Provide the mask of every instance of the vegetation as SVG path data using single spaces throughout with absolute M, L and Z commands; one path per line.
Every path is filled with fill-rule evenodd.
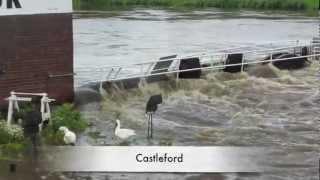
M 11 125 L 10 128 L 5 121 L 1 121 L 0 124 L 0 144 L 6 144 L 19 142 L 23 142 L 23 133 L 22 128 L 15 125 Z
M 42 133 L 46 144 L 59 145 L 63 144 L 63 136 L 62 132 L 59 131 L 59 127 L 64 126 L 71 130 L 75 132 L 83 132 L 86 128 L 88 126 L 87 122 L 83 119 L 80 112 L 76 111 L 72 104 L 65 104 L 61 106 L 60 106 L 54 111 L 52 115 L 51 122 L 49 125 Z
M 0 156 L 1 158 L 6 157 L 11 157 L 15 158 L 19 157 L 26 147 L 26 142 L 23 135 L 23 131 L 21 127 L 14 125 L 8 126 L 6 122 L 4 120 L 0 120 Z
M 58 129 L 62 126 L 66 126 L 71 130 L 78 133 L 84 131 L 87 126 L 87 124 L 80 114 L 80 112 L 76 111 L 72 104 L 65 104 L 64 105 L 56 107 L 52 114 L 51 122 L 47 128 L 42 131 L 41 137 L 45 144 L 55 145 L 59 145 L 63 144 L 63 134 Z M 12 159 L 23 157 L 23 153 L 27 150 L 29 142 L 24 138 L 23 130 L 21 126 L 17 125 L 12 125 L 8 126 L 5 120 L 0 120 L 0 159 Z M 23 106 L 19 114 L 20 114 L 22 118 L 24 114 L 30 110 L 30 106 Z
M 318 7 L 318 0 L 73 0 L 74 4 L 74 8 L 78 10 L 101 10 L 114 9 L 136 7 L 140 6 L 145 7 L 155 7 L 178 8 L 205 8 L 209 7 L 222 8 L 243 8 L 269 10 L 297 10 L 306 11 L 304 10 L 312 11 Z
M 71 104 L 65 104 L 61 106 L 60 106 L 53 112 L 52 117 L 52 127 L 54 130 L 58 130 L 60 126 L 65 126 L 69 129 L 75 132 L 82 132 L 87 126 L 87 124 L 82 117 L 79 111 L 75 110 L 74 106 Z

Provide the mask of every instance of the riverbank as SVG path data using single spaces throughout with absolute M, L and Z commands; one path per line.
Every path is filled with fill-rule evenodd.
M 280 10 L 307 11 L 311 12 L 316 10 L 320 3 L 316 0 L 90 0 L 92 1 L 84 0 L 73 0 L 74 8 L 76 10 L 99 10 L 122 9 L 138 7 L 152 7 L 171 8 L 175 9 L 196 8 L 220 8 L 243 9 L 270 10 Z

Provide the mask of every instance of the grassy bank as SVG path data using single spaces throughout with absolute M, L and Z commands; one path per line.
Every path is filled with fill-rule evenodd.
M 309 11 L 313 11 L 318 5 L 318 0 L 73 0 L 74 4 L 74 8 L 77 10 L 97 10 L 118 9 L 122 8 L 143 7 L 151 7 L 174 8 L 208 8 L 212 7 L 219 8 L 231 8 L 235 9 L 242 8 L 250 9 L 267 10 L 290 10 Z

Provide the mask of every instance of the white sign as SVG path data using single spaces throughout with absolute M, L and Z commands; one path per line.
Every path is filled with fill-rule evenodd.
M 259 162 L 266 159 L 265 148 L 218 147 L 180 147 L 134 146 L 122 147 L 114 146 L 99 147 L 81 146 L 67 147 L 63 147 L 48 147 L 43 154 L 47 154 L 48 159 L 44 161 L 44 165 L 41 167 L 50 166 L 46 168 L 54 171 L 77 172 L 192 172 L 196 173 L 217 172 L 261 172 L 265 169 Z
M 64 13 L 71 13 L 72 11 L 72 0 L 0 0 L 0 16 L 13 15 L 22 15 L 41 14 Z

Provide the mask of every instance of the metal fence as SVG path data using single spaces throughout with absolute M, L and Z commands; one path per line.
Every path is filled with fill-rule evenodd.
M 76 69 L 76 82 L 78 82 L 76 86 L 80 86 L 89 83 L 97 83 L 119 81 L 134 78 L 145 78 L 155 76 L 171 74 L 178 74 L 184 72 L 199 70 L 206 71 L 221 70 L 227 67 L 237 66 L 241 66 L 243 71 L 243 66 L 269 62 L 294 60 L 300 58 L 305 58 L 314 59 L 320 56 L 319 52 L 316 51 L 320 44 L 316 42 L 311 42 L 291 41 L 287 43 L 276 43 L 264 44 L 253 46 L 245 46 L 237 48 L 216 50 L 215 52 L 209 52 L 191 55 L 178 56 L 171 58 L 164 58 L 157 60 L 149 61 L 121 66 L 109 66 L 93 68 Z M 206 64 L 205 67 L 196 68 L 180 70 L 179 66 L 182 60 L 187 60 L 192 58 L 199 58 L 201 64 Z M 228 55 L 239 53 L 243 54 L 243 58 L 242 63 L 236 64 L 226 64 L 226 62 Z M 286 53 L 295 54 L 299 57 L 285 58 L 272 58 L 275 53 Z M 157 69 L 154 72 L 154 68 L 158 63 L 171 61 L 170 66 L 162 69 Z M 301 49 L 305 47 L 307 48 L 309 53 L 306 55 L 302 55 Z M 81 78 L 87 79 L 81 81 Z M 266 57 L 270 57 L 270 59 L 266 59 Z

